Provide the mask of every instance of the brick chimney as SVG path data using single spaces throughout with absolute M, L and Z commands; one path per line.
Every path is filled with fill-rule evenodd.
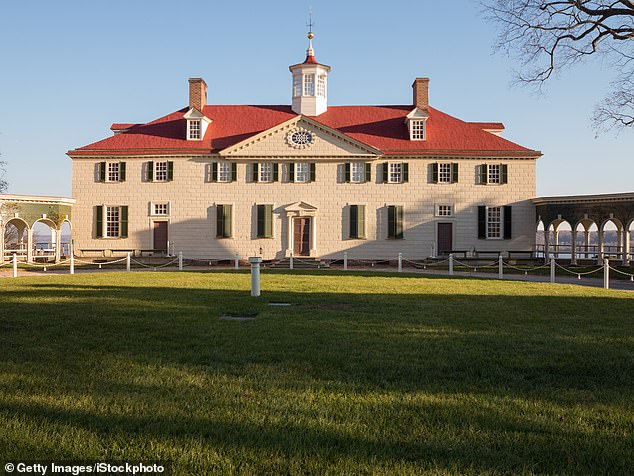
M 416 78 L 412 85 L 413 91 L 413 105 L 418 108 L 427 112 L 429 104 L 429 78 Z
M 202 112 L 207 100 L 206 96 L 207 86 L 205 82 L 202 78 L 189 78 L 189 104 L 190 108 L 194 108 Z

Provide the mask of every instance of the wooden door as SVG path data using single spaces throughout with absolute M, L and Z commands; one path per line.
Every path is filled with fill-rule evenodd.
M 294 235 L 293 239 L 294 247 L 294 256 L 310 256 L 310 232 L 311 218 L 294 218 Z
M 164 221 L 157 221 L 153 223 L 154 228 L 153 231 L 153 249 L 168 252 L 168 222 Z
M 438 223 L 437 249 L 439 255 L 447 255 L 452 251 L 453 247 L 453 223 Z

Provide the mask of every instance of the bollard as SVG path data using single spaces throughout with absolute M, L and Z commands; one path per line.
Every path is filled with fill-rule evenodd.
M 453 253 L 451 254 L 449 254 L 449 275 L 452 276 L 454 275 L 454 264 L 453 262 L 454 258 Z
M 260 264 L 262 261 L 262 257 L 250 257 L 249 262 L 251 265 L 251 296 L 256 297 L 260 296 Z
M 13 265 L 13 277 L 16 278 L 17 276 L 17 254 L 15 253 L 13 253 L 12 263 Z
M 551 283 L 555 283 L 555 269 L 556 271 L 555 264 L 555 259 L 553 258 L 551 258 L 550 265 L 550 281 Z
M 398 256 L 398 271 L 399 273 L 402 272 L 402 253 L 399 253 Z
M 503 259 L 501 254 L 499 257 L 499 261 L 498 266 L 499 270 L 498 275 L 499 279 L 503 279 Z
M 610 267 L 608 259 L 604 259 L 604 289 L 609 289 L 609 271 Z
M 344 252 L 344 270 L 347 270 L 348 268 L 348 256 L 347 252 Z
M 292 252 L 290 255 L 289 269 L 290 268 L 291 270 L 294 269 L 294 264 L 293 259 L 294 261 L 293 254 Z
M 234 261 L 234 268 L 235 270 L 239 270 L 239 255 L 237 254 L 235 254 Z
M 74 255 L 71 251 L 70 258 L 70 274 L 73 275 L 75 274 L 74 265 Z
M 181 251 L 179 251 L 178 256 L 178 267 L 179 271 L 183 271 L 183 252 Z
M 131 259 L 130 252 L 128 252 L 126 258 L 126 271 L 129 272 L 130 272 L 131 268 Z

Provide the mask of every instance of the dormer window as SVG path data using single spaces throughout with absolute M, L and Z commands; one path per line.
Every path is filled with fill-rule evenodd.
M 202 140 L 201 133 L 201 119 L 196 119 L 194 120 L 188 120 L 188 140 Z
M 410 120 L 410 140 L 425 140 L 425 120 Z

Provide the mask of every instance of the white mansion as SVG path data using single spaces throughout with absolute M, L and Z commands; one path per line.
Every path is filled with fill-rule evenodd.
M 73 234 L 76 251 L 113 253 L 146 250 L 183 252 L 185 256 L 227 260 L 235 254 L 275 259 L 291 255 L 339 259 L 345 250 L 353 258 L 393 259 L 400 251 L 409 259 L 419 259 L 453 250 L 529 251 L 535 248 L 535 164 L 541 152 L 522 147 L 499 136 L 505 127 L 500 123 L 464 122 L 428 105 L 428 78 L 417 78 L 413 83 L 413 104 L 377 106 L 329 106 L 327 98 L 329 66 L 317 63 L 310 43 L 305 62 L 290 66 L 292 78 L 292 105 L 207 105 L 205 82 L 199 78 L 189 79 L 189 106 L 145 124 L 112 124 L 113 136 L 67 153 L 73 160 Z

